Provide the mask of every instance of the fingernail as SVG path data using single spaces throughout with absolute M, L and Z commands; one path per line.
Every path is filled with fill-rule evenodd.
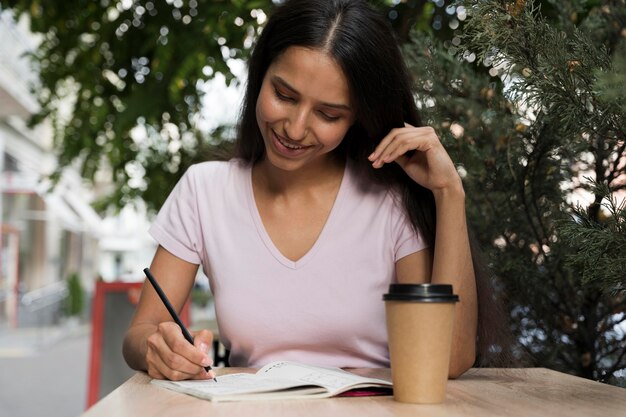
M 371 154 L 368 157 L 369 160 L 372 161 L 376 158 L 374 158 L 375 156 L 375 152 Z
M 205 367 L 208 366 L 209 366 L 212 364 L 212 360 L 209 357 L 205 357 L 202 361 L 201 365 Z
M 209 352 L 209 348 L 207 344 L 203 343 L 201 343 L 199 347 L 201 351 L 208 355 Z

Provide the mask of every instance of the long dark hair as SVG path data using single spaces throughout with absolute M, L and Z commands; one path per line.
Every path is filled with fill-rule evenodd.
M 349 130 L 337 151 L 345 154 L 352 162 L 359 175 L 387 185 L 393 184 L 399 188 L 412 222 L 430 244 L 434 244 L 434 199 L 431 192 L 410 180 L 397 164 L 386 164 L 382 169 L 374 170 L 367 158 L 379 142 L 392 128 L 403 127 L 405 122 L 420 127 L 421 122 L 411 90 L 411 81 L 395 38 L 388 22 L 364 1 L 340 0 L 290 0 L 276 8 L 259 38 L 249 62 L 249 72 L 236 145 L 236 156 L 252 163 L 259 161 L 264 155 L 265 150 L 261 134 L 256 119 L 256 103 L 266 71 L 272 62 L 290 46 L 301 46 L 324 50 L 340 65 L 348 81 L 356 114 L 356 120 Z
M 288 0 L 274 10 L 256 44 L 249 62 L 249 72 L 235 149 L 235 156 L 253 164 L 262 159 L 266 151 L 256 118 L 256 104 L 265 74 L 271 63 L 289 47 L 300 46 L 324 51 L 334 58 L 343 71 L 348 81 L 357 119 L 335 152 L 343 153 L 361 178 L 397 189 L 413 226 L 432 247 L 434 243 L 436 218 L 433 193 L 411 180 L 397 164 L 386 164 L 380 169 L 374 169 L 367 158 L 381 140 L 392 128 L 403 127 L 405 122 L 415 126 L 422 125 L 411 88 L 411 79 L 389 22 L 363 0 Z M 485 324 L 494 320 L 493 311 L 489 311 L 490 297 L 489 285 L 485 286 L 487 277 L 475 259 L 475 269 L 479 294 L 479 357 L 485 358 L 494 333 L 485 331 Z

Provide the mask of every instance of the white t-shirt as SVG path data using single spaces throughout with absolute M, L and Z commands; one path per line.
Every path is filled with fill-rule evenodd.
M 231 351 L 230 366 L 260 367 L 273 360 L 293 360 L 321 366 L 356 367 L 389 367 L 383 295 L 395 278 L 395 261 L 427 247 L 422 238 L 415 234 L 397 198 L 390 192 L 378 186 L 361 187 L 348 164 L 337 196 L 324 228 L 312 248 L 299 261 L 288 260 L 274 245 L 264 227 L 253 197 L 251 168 L 238 160 L 226 162 L 205 162 L 190 167 L 168 197 L 149 231 L 161 246 L 183 260 L 202 265 L 213 292 L 221 341 Z

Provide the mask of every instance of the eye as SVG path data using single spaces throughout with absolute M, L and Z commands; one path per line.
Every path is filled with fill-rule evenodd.
M 276 88 L 274 89 L 275 95 L 279 100 L 285 101 L 292 102 L 295 100 L 292 98 L 282 93 Z
M 319 113 L 322 117 L 324 119 L 330 122 L 334 122 L 339 120 L 340 118 L 340 116 L 333 116 L 326 113 L 322 111 L 319 112 Z

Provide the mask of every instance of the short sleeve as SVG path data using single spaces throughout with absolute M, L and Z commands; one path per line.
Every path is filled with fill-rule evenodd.
M 428 247 L 421 232 L 416 232 L 402 204 L 400 203 L 399 198 L 394 198 L 392 213 L 390 217 L 391 223 L 392 240 L 394 243 L 394 262 L 413 253 L 418 252 Z
M 185 173 L 176 185 L 161 208 L 155 220 L 148 231 L 157 243 L 176 256 L 190 263 L 200 264 L 203 247 L 199 217 L 197 194 L 193 165 Z

